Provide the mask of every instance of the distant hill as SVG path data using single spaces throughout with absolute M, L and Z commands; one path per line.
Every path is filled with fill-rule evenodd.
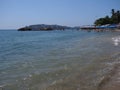
M 59 30 L 72 29 L 71 27 L 58 25 L 50 25 L 42 24 L 38 24 L 36 25 L 32 25 L 24 27 L 17 29 L 20 31 L 44 31 L 55 30 Z

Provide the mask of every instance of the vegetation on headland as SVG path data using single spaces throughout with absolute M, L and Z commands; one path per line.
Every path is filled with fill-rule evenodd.
M 44 31 L 55 30 L 59 30 L 70 29 L 71 27 L 64 26 L 58 25 L 49 25 L 43 24 L 40 24 L 36 25 L 32 25 L 24 27 L 17 29 L 20 31 Z
M 113 24 L 119 24 L 120 22 L 120 10 L 115 11 L 113 8 L 111 11 L 111 14 L 113 15 L 109 16 L 108 15 L 102 18 L 97 19 L 94 23 L 94 24 L 98 26 L 99 25 Z

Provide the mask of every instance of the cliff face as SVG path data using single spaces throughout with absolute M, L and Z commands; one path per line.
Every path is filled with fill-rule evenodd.
M 24 27 L 17 29 L 20 31 L 42 31 L 55 30 L 59 30 L 70 29 L 71 27 L 64 26 L 56 25 L 50 25 L 40 24 L 38 25 L 32 25 Z

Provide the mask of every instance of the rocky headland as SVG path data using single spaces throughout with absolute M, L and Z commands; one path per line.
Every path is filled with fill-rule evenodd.
M 71 27 L 58 25 L 50 25 L 42 24 L 38 24 L 36 25 L 32 25 L 23 27 L 18 29 L 18 31 L 43 31 L 56 30 L 60 30 L 71 29 Z

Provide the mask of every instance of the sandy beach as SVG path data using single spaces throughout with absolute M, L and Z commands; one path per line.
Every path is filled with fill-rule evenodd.
M 113 69 L 114 70 L 111 70 L 109 74 L 104 77 L 103 78 L 100 84 L 99 85 L 98 90 L 120 90 L 120 63 L 116 65 Z
M 116 29 L 114 30 L 120 32 L 120 29 Z

